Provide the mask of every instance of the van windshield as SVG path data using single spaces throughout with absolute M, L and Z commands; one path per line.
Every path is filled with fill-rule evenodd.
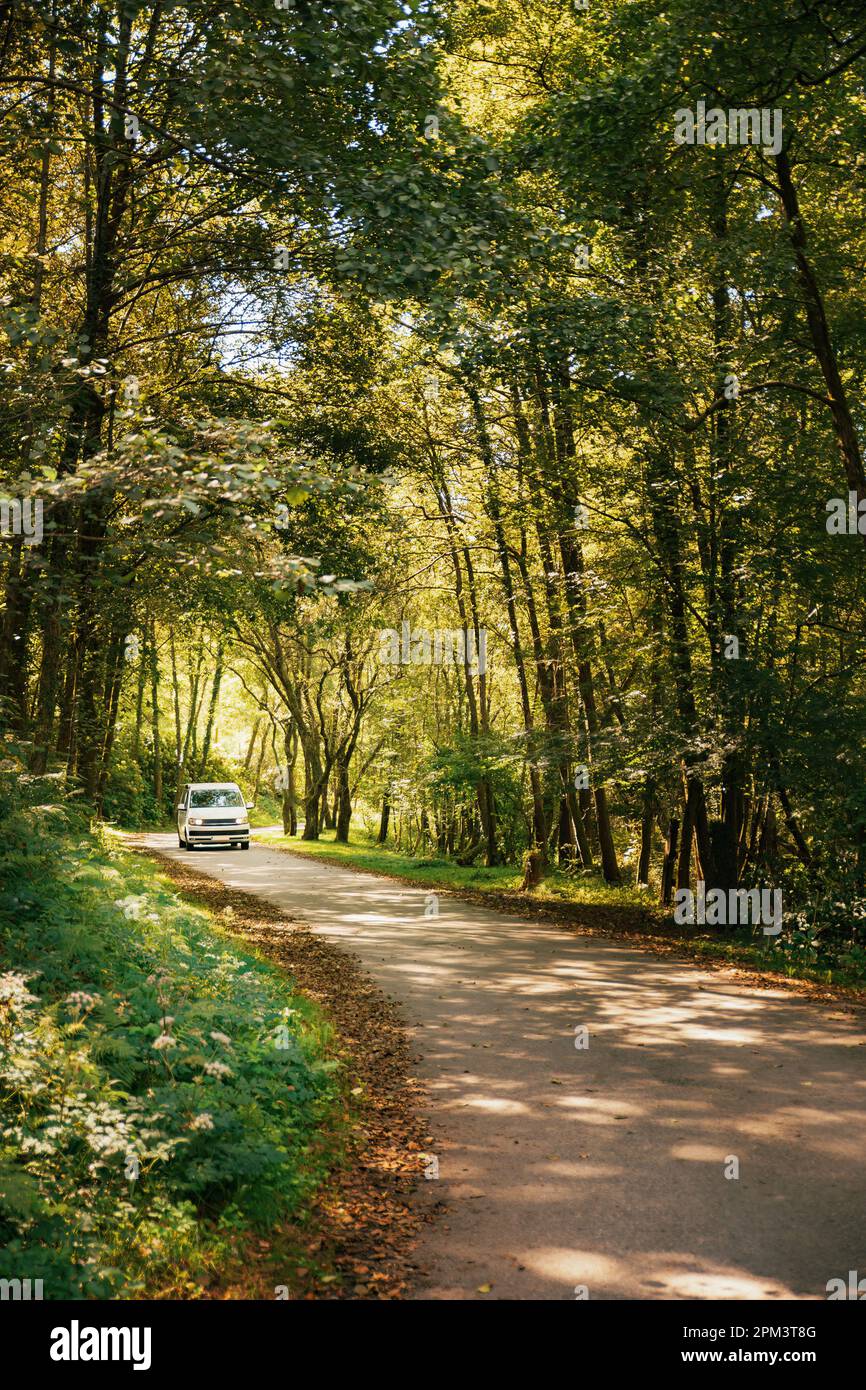
M 190 795 L 190 808 L 198 808 L 244 807 L 245 804 L 240 792 L 237 788 L 229 786 L 219 786 L 213 788 L 193 790 Z

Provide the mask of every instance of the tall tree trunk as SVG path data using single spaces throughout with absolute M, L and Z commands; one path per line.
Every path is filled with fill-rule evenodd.
M 474 382 L 470 381 L 466 388 L 471 403 L 487 480 L 485 502 L 487 513 L 492 523 L 506 601 L 506 608 L 512 640 L 512 648 L 520 694 L 532 799 L 532 838 L 544 868 L 547 864 L 547 831 L 541 780 L 534 744 L 534 725 L 518 618 L 516 600 L 509 554 L 502 517 L 500 500 L 495 475 L 496 465 L 480 395 Z
M 315 735 L 301 734 L 301 743 L 304 759 L 305 776 L 304 797 L 304 814 L 305 820 L 302 839 L 306 841 L 314 841 L 319 839 L 322 826 L 321 817 L 321 808 L 322 796 L 328 779 L 329 767 L 323 765 L 319 754 L 318 741 Z
M 338 763 L 336 769 L 336 786 L 335 790 L 336 804 L 336 841 L 340 843 L 348 843 L 352 811 L 352 802 L 350 788 L 348 763 L 341 759 Z
M 63 599 L 59 591 L 60 583 L 59 579 L 47 603 L 41 627 L 42 652 L 37 697 L 33 756 L 30 767 L 37 775 L 47 770 L 54 743 L 55 715 L 59 690 L 64 637 L 63 612 Z M 52 556 L 49 560 L 49 568 L 56 568 L 61 545 L 52 541 Z
M 469 632 L 470 622 L 464 590 L 462 555 L 465 563 L 470 563 L 466 548 L 461 542 L 454 517 L 451 494 L 440 470 L 436 478 L 436 495 L 440 512 L 445 522 L 455 580 L 455 597 L 463 630 Z M 477 784 L 476 797 L 486 849 L 486 862 L 491 867 L 499 862 L 495 803 L 489 778 L 482 776 Z M 472 673 L 467 658 L 463 664 L 463 674 L 472 736 L 476 741 L 486 725 L 485 695 L 487 677 L 479 678 L 479 697 L 477 701 Z M 478 650 L 478 625 L 473 583 L 466 579 L 473 610 L 473 625 L 476 635 L 476 650 Z
M 267 730 L 264 728 L 261 742 L 259 755 L 256 766 L 252 800 L 255 803 L 258 799 L 262 770 L 267 750 Z
M 642 802 L 641 829 L 641 841 L 636 881 L 640 885 L 648 885 L 652 847 L 652 837 L 655 802 L 655 789 L 653 779 L 648 776 L 645 781 Z
M 676 474 L 663 449 L 653 449 L 647 457 L 647 480 L 652 522 L 658 554 L 663 568 L 663 590 L 670 626 L 669 656 L 673 674 L 677 705 L 682 734 L 687 744 L 694 743 L 698 734 L 698 717 L 695 699 L 688 629 L 680 524 L 674 509 L 679 490 Z M 708 885 L 712 884 L 711 852 L 705 790 L 698 768 L 698 758 L 691 750 L 684 755 L 687 783 L 695 786 L 692 795 L 692 815 L 699 857 Z
M 197 726 L 203 692 L 200 688 L 202 684 L 201 676 L 204 656 L 204 643 L 200 637 L 197 651 L 195 667 L 188 672 L 188 679 L 190 694 L 188 715 L 183 746 L 182 759 L 183 766 L 193 768 L 196 763 Z
M 184 781 L 183 750 L 183 738 L 180 696 L 174 629 L 172 625 L 169 630 L 169 640 L 173 698 L 175 741 L 175 788 L 174 801 L 176 805 L 179 801 Z
M 224 649 L 223 640 L 219 640 L 217 648 L 216 661 L 205 730 L 199 764 L 198 780 L 205 780 L 215 720 L 219 699 L 219 695 L 223 672 Z
M 163 796 L 162 759 L 159 722 L 159 664 L 156 637 L 155 620 L 151 617 L 150 624 L 149 657 L 150 661 L 152 736 L 154 763 L 153 783 L 154 797 L 161 816 Z
M 562 626 L 554 562 L 545 520 L 539 513 L 538 502 L 543 495 L 543 480 L 533 461 L 532 437 L 517 386 L 512 383 L 511 396 L 517 438 L 521 485 L 525 474 L 529 481 L 527 503 L 533 507 L 535 530 L 541 556 L 548 626 L 547 642 L 542 637 L 525 550 L 524 534 L 521 530 L 522 544 L 515 556 L 526 601 L 539 691 L 545 715 L 545 726 L 556 747 L 561 789 L 560 794 L 559 824 L 563 824 L 565 806 L 572 821 L 572 830 L 584 868 L 593 868 L 593 858 L 582 809 L 573 785 L 570 753 L 572 740 L 565 675 Z
M 123 681 L 125 655 L 124 650 L 124 636 L 122 630 L 115 629 L 113 649 L 109 655 L 108 668 L 109 672 L 105 695 L 105 705 L 106 711 L 104 739 L 99 762 L 96 792 L 96 807 L 98 816 L 102 817 L 105 791 L 111 764 L 112 753 L 116 734 L 118 710 Z
M 587 759 L 590 769 L 603 874 L 606 881 L 617 885 L 621 880 L 614 842 L 606 789 L 592 774 L 594 751 L 601 724 L 595 693 L 591 656 L 592 642 L 587 610 L 584 555 L 574 519 L 580 501 L 575 483 L 576 451 L 569 394 L 571 386 L 567 361 L 561 361 L 555 370 L 556 397 L 554 409 L 554 442 L 557 467 L 553 476 L 548 478 L 548 486 L 556 507 L 559 549 L 564 571 L 564 591 L 570 622 L 570 632 L 577 668 L 579 688 L 587 731 Z
M 295 774 L 298 746 L 298 738 L 293 719 L 289 718 L 283 721 L 284 749 L 286 775 L 283 789 L 282 810 L 283 831 L 285 835 L 294 837 L 297 833 L 297 803 Z
M 132 750 L 133 758 L 137 763 L 140 759 L 141 747 L 141 734 L 143 718 L 144 702 L 147 680 L 147 638 L 146 625 L 142 622 L 137 682 L 136 710 Z
M 377 837 L 377 843 L 381 844 L 385 844 L 387 840 L 391 810 L 391 805 L 389 793 L 390 788 L 386 786 L 383 796 L 380 817 L 380 822 Z
M 0 728 L 6 719 L 17 733 L 24 734 L 28 725 L 27 695 L 29 664 L 29 637 L 33 596 L 30 550 L 21 537 L 14 537 L 6 574 L 5 599 L 0 625 Z M 48 202 L 51 183 L 51 141 L 55 133 L 56 90 L 56 0 L 51 4 L 47 75 L 46 108 L 40 166 L 35 253 L 33 260 L 33 285 L 31 301 L 36 321 L 41 317 L 46 254 L 48 243 Z M 45 737 L 43 709 L 43 724 L 36 739 L 34 770 L 44 771 L 48 760 L 50 733 Z M 28 472 L 37 423 L 31 411 L 22 453 L 23 472 Z M 35 372 L 41 347 L 35 341 L 27 352 L 31 373 Z
M 129 57 L 134 9 L 121 7 L 115 31 L 109 40 L 112 19 L 105 10 L 98 11 L 95 62 L 88 107 L 92 120 L 95 210 L 85 238 L 86 300 L 77 346 L 78 368 L 87 368 L 97 359 L 110 357 L 109 328 L 116 301 L 116 273 L 121 260 L 118 244 L 132 181 L 131 143 L 125 139 L 123 109 L 127 101 Z M 34 767 L 45 767 L 50 753 L 58 686 L 67 563 L 72 559 L 79 613 L 75 637 L 79 663 L 75 708 L 76 728 L 70 741 L 69 768 L 79 767 L 89 796 L 96 794 L 101 732 L 94 705 L 101 661 L 98 624 L 93 608 L 98 588 L 98 572 L 111 496 L 85 497 L 78 508 L 77 546 L 73 553 L 66 542 L 57 538 L 48 555 L 52 582 L 43 620 L 43 648 Z M 65 432 L 57 470 L 61 478 L 74 472 L 81 458 L 90 459 L 100 450 L 105 404 L 96 377 L 81 371 L 75 374 L 68 392 Z M 54 518 L 60 532 L 76 513 L 69 505 L 56 508 Z M 106 91 L 112 92 L 110 114 L 106 120 Z M 92 161 L 85 162 L 88 180 Z
M 248 743 L 246 754 L 244 760 L 244 770 L 248 771 L 251 765 L 253 754 L 261 723 L 261 718 L 259 715 L 254 722 L 251 736 Z
M 711 533 L 711 572 L 707 606 L 711 664 L 716 688 L 722 756 L 722 813 L 726 830 L 717 840 L 719 854 L 714 856 L 714 886 L 727 891 L 737 886 L 735 860 L 733 881 L 730 881 L 730 841 L 739 842 L 741 826 L 743 767 L 739 748 L 742 732 L 743 712 L 738 660 L 726 659 L 721 647 L 725 634 L 737 637 L 740 660 L 745 652 L 745 632 L 737 601 L 735 566 L 739 540 L 741 509 L 731 503 L 731 480 L 736 407 L 734 398 L 728 398 L 726 390 L 733 352 L 733 322 L 727 270 L 728 256 L 727 185 L 720 176 L 712 220 L 717 263 L 713 293 L 713 350 L 714 398 L 723 402 L 711 420 L 709 484 L 716 527 Z
M 662 870 L 660 898 L 662 905 L 670 906 L 676 873 L 679 827 L 679 819 L 672 817 L 669 823 Z
M 857 495 L 858 503 L 866 499 L 866 479 L 858 433 L 842 381 L 822 295 L 816 275 L 808 256 L 808 240 L 789 161 L 788 150 L 784 147 L 775 159 L 782 203 L 797 264 L 809 331 L 815 355 L 828 390 L 831 412 L 848 488 Z
M 689 889 L 691 884 L 692 845 L 694 836 L 694 822 L 696 801 L 699 794 L 697 784 L 694 779 L 686 779 L 684 808 L 682 822 L 679 861 L 676 882 L 677 889 Z

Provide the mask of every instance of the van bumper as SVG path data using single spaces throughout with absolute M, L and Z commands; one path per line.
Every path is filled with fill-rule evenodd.
M 250 835 L 249 827 L 216 827 L 212 829 L 205 827 L 187 827 L 186 836 L 190 844 L 229 843 L 245 843 L 249 841 Z

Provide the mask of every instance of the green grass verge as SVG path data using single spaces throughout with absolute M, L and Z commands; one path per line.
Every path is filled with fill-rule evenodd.
M 517 894 L 523 877 L 522 871 L 514 865 L 487 868 L 482 865 L 462 867 L 452 861 L 434 856 L 412 856 L 378 844 L 375 840 L 355 834 L 349 845 L 336 843 L 333 831 L 324 831 L 319 841 L 307 841 L 259 831 L 258 840 L 331 861 L 382 873 L 411 877 L 416 883 L 459 890 L 466 889 L 493 894 Z M 632 887 L 611 888 L 597 875 L 578 872 L 572 875 L 555 871 L 529 897 L 522 893 L 518 900 L 525 903 L 542 902 L 619 907 L 652 911 L 646 893 Z
M 93 835 L 62 807 L 4 803 L 0 794 L 4 863 L 0 914 L 0 1278 L 43 1279 L 43 1297 L 196 1296 L 235 1257 L 241 1237 L 301 1213 L 340 1148 L 337 1063 L 329 1058 L 332 1030 L 314 1004 L 294 991 L 287 976 L 230 937 L 215 916 L 184 901 L 154 865 Z M 331 1152 L 320 1131 L 334 1138 Z
M 850 954 L 826 963 L 822 961 L 808 933 L 784 932 L 780 938 L 755 937 L 749 928 L 714 933 L 709 929 L 690 930 L 676 927 L 668 915 L 635 886 L 611 887 L 599 875 L 583 872 L 563 873 L 554 869 L 533 893 L 519 892 L 523 874 L 516 866 L 464 867 L 435 856 L 412 856 L 378 844 L 374 839 L 355 832 L 349 845 L 335 843 L 333 831 L 325 831 L 316 842 L 257 831 L 257 841 L 326 861 L 405 879 L 420 886 L 491 897 L 499 903 L 530 914 L 535 906 L 549 910 L 560 920 L 604 932 L 623 932 L 650 940 L 663 940 L 666 946 L 681 948 L 699 960 L 716 961 L 842 989 L 860 997 L 866 992 L 866 956 L 854 947 Z

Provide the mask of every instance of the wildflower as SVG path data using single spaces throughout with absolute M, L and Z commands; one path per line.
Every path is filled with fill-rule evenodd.
M 198 1114 L 191 1120 L 188 1126 L 190 1130 L 196 1131 L 213 1130 L 214 1126 L 212 1115 L 206 1111 Z
M 143 896 L 129 895 L 125 899 L 115 900 L 114 905 L 123 911 L 124 916 L 129 920 L 139 920 L 145 899 Z
M 152 1045 L 155 1050 L 164 1050 L 168 1048 L 177 1046 L 177 1041 L 167 1033 L 161 1033 L 154 1041 Z
M 22 1009 L 27 1003 L 35 1002 L 36 996 L 32 995 L 27 988 L 27 980 L 31 977 L 11 971 L 0 975 L 0 1004 L 15 1008 Z
M 212 1031 L 209 1036 L 215 1041 L 227 1047 L 231 1047 L 231 1040 L 228 1036 L 221 1032 L 216 1031 Z
M 71 1013 L 77 1016 L 80 1012 L 92 1010 L 100 1000 L 100 996 L 82 991 L 74 991 L 67 996 L 64 1002 Z
M 210 1061 L 205 1064 L 204 1071 L 207 1075 L 229 1077 L 233 1075 L 231 1069 L 224 1063 L 217 1061 Z

